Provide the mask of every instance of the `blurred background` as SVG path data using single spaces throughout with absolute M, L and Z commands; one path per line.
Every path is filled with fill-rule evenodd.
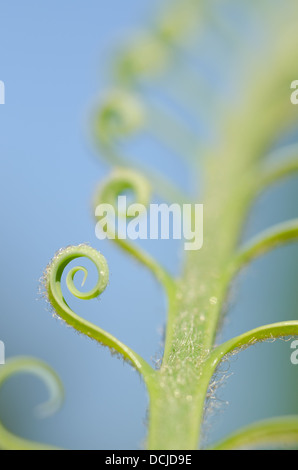
M 51 2 L 0 0 L 0 78 L 6 86 L 6 105 L 0 106 L 1 204 L 1 301 L 0 340 L 5 341 L 7 358 L 22 355 L 31 355 L 47 362 L 58 372 L 65 386 L 65 403 L 60 412 L 44 421 L 34 417 L 34 407 L 46 399 L 46 391 L 37 379 L 27 376 L 13 377 L 0 391 L 0 420 L 14 433 L 30 439 L 72 449 L 129 449 L 142 448 L 146 434 L 147 397 L 145 388 L 137 374 L 102 348 L 53 319 L 46 303 L 39 294 L 39 280 L 46 266 L 57 250 L 67 245 L 87 242 L 104 253 L 110 268 L 110 284 L 99 301 L 70 301 L 76 311 L 113 334 L 153 364 L 160 358 L 162 334 L 166 319 L 166 305 L 161 289 L 147 272 L 110 242 L 96 240 L 91 200 L 96 186 L 109 171 L 109 167 L 100 159 L 92 138 L 92 116 L 97 99 L 108 89 L 118 84 L 112 77 L 120 44 L 139 40 L 135 33 L 148 29 L 162 13 L 158 0 L 112 0 L 108 3 L 100 0 Z M 202 182 L 193 180 L 188 160 L 191 144 L 190 132 L 206 147 L 213 138 L 218 104 L 227 103 L 249 68 L 246 59 L 239 64 L 239 57 L 253 57 L 258 44 L 266 39 L 257 8 L 228 1 L 224 7 L 213 1 L 218 11 L 217 20 L 208 27 L 200 17 L 189 39 L 191 46 L 186 56 L 186 44 L 177 49 L 174 63 L 167 70 L 145 82 L 144 93 L 166 112 L 175 114 L 175 122 L 183 121 L 185 128 L 180 142 L 187 155 L 182 155 L 174 141 L 175 151 L 160 139 L 153 119 L 152 128 L 130 140 L 124 150 L 146 165 L 165 173 L 180 187 L 191 193 Z M 290 343 L 282 341 L 254 346 L 222 365 L 230 376 L 218 391 L 206 423 L 206 444 L 222 437 L 227 433 L 258 419 L 298 412 L 297 390 L 298 368 L 290 363 Z M 239 278 L 221 335 L 223 340 L 262 324 L 297 318 L 298 245 L 281 248 L 252 264 Z M 245 239 L 274 223 L 297 217 L 298 180 L 293 177 L 263 193 L 252 209 L 245 231 Z M 174 274 L 180 274 L 183 263 L 183 248 L 179 241 L 147 241 L 141 245 Z M 283 137 L 283 142 L 291 142 L 298 138 L 293 126 Z M 283 37 L 285 24 L 275 21 L 275 34 Z M 261 69 L 257 68 L 251 73 L 256 80 Z M 266 11 L 267 2 L 259 2 Z M 298 75 L 289 78 L 289 85 Z M 195 109 L 190 112 L 187 102 Z

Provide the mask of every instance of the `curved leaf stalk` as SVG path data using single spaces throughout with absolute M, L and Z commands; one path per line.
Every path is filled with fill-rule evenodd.
M 94 199 L 95 215 L 102 230 L 106 235 L 126 252 L 131 255 L 150 271 L 162 285 L 166 294 L 168 302 L 168 317 L 171 318 L 176 310 L 177 284 L 175 279 L 158 263 L 152 257 L 139 247 L 126 239 L 121 238 L 117 232 L 115 226 L 112 230 L 109 224 L 102 218 L 102 211 L 98 214 L 97 209 L 100 205 L 109 204 L 116 209 L 116 204 L 117 198 L 126 190 L 132 191 L 135 200 L 138 208 L 140 204 L 147 208 L 150 202 L 151 194 L 151 189 L 146 180 L 142 175 L 135 171 L 125 169 L 117 168 L 112 173 L 105 181 L 103 181 L 97 190 Z M 171 333 L 169 328 L 166 335 Z M 116 215 L 121 217 L 121 213 Z
M 263 171 L 262 178 L 260 182 L 260 190 L 262 191 L 264 187 L 267 187 L 288 177 L 297 174 L 298 170 L 298 144 L 294 144 L 283 147 L 277 151 L 272 155 L 268 158 L 270 159 L 278 160 L 273 163 L 267 164 Z
M 53 370 L 46 364 L 40 361 L 30 357 L 21 357 L 8 360 L 6 364 L 0 368 L 0 389 L 13 375 L 24 374 L 28 374 L 36 376 L 45 384 L 49 392 L 50 396 L 49 401 L 42 405 L 39 405 L 36 411 L 38 416 L 42 417 L 46 417 L 51 415 L 59 409 L 62 403 L 64 395 L 63 387 L 59 378 Z M 0 423 L 0 450 L 59 450 L 58 448 L 50 446 L 27 440 L 17 436 L 6 429 L 2 423 Z
M 271 250 L 287 243 L 298 241 L 298 218 L 284 223 L 278 224 L 260 234 L 248 243 L 236 254 L 234 262 L 234 270 L 237 271 L 243 266 L 251 261 L 255 258 Z
M 268 448 L 273 450 L 277 447 L 284 449 L 288 447 L 292 447 L 297 448 L 298 438 L 298 416 L 285 416 L 262 421 L 243 428 L 235 433 L 232 434 L 222 441 L 215 443 L 212 447 L 213 450 L 243 450 Z
M 118 167 L 127 168 L 127 170 L 137 170 L 141 173 L 145 174 L 149 180 L 155 193 L 167 201 L 175 200 L 181 204 L 189 199 L 188 195 L 178 188 L 172 182 L 155 170 L 146 167 L 136 158 L 125 156 L 120 148 L 121 142 L 124 138 L 131 138 L 145 129 L 153 134 L 156 138 L 160 140 L 162 135 L 168 135 L 167 128 L 173 131 L 177 134 L 176 143 L 190 138 L 186 130 L 178 125 L 172 117 L 165 115 L 159 110 L 157 116 L 155 112 L 155 120 L 159 121 L 158 125 L 152 123 L 152 116 L 148 108 L 142 102 L 139 96 L 135 93 L 119 89 L 111 91 L 105 95 L 101 101 L 97 106 L 93 114 L 93 138 L 99 151 L 101 158 L 103 158 L 111 165 Z M 160 133 L 156 128 L 162 128 L 165 132 Z M 189 147 L 194 149 L 194 143 Z M 194 136 L 190 137 L 194 142 Z M 169 139 L 166 139 L 168 146 Z
M 54 309 L 56 315 L 79 332 L 109 348 L 113 352 L 119 353 L 122 357 L 134 366 L 138 372 L 143 375 L 145 381 L 149 388 L 154 371 L 148 363 L 136 353 L 112 335 L 86 320 L 75 314 L 66 302 L 63 295 L 61 286 L 62 276 L 68 264 L 73 261 L 82 257 L 91 260 L 97 269 L 98 279 L 94 288 L 87 292 L 80 292 L 74 285 L 74 277 L 77 272 L 82 271 L 85 275 L 85 280 L 88 273 L 85 267 L 80 266 L 72 268 L 69 272 L 66 279 L 68 288 L 71 293 L 78 298 L 87 300 L 98 297 L 106 288 L 108 281 L 109 275 L 107 262 L 101 253 L 87 245 L 80 245 L 78 246 L 71 246 L 63 250 L 59 251 L 48 266 L 44 276 L 45 280 L 45 286 L 48 299 Z

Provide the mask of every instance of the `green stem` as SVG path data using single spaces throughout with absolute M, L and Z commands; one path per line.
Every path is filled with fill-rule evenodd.
M 227 267 L 237 244 L 250 199 L 255 190 L 254 173 L 247 170 L 240 186 L 235 185 L 235 171 L 244 174 L 243 168 L 230 164 L 227 157 L 224 163 L 225 171 L 225 180 L 222 176 L 222 171 L 219 165 L 211 166 L 206 169 L 209 191 L 205 198 L 204 245 L 202 250 L 189 254 L 176 297 L 176 307 L 168 319 L 168 329 L 162 366 L 157 378 L 157 385 L 151 401 L 148 445 L 150 449 L 197 449 L 200 437 L 200 424 L 203 418 L 207 390 L 214 370 L 207 361 L 214 343 L 220 316 L 230 280 L 230 276 Z

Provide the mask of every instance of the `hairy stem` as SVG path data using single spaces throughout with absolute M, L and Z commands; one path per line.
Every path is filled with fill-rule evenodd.
M 166 337 L 164 360 L 159 374 L 158 387 L 151 405 L 149 436 L 149 448 L 168 449 L 197 449 L 200 436 L 200 424 L 203 419 L 206 395 L 211 378 L 214 372 L 207 360 L 214 344 L 220 316 L 227 293 L 230 277 L 227 267 L 237 245 L 250 200 L 255 188 L 253 171 L 247 169 L 240 185 L 235 185 L 238 171 L 244 174 L 242 166 L 233 165 L 231 157 L 227 156 L 222 163 L 225 169 L 225 178 L 222 177 L 221 167 L 211 165 L 206 168 L 206 176 L 208 183 L 208 192 L 205 197 L 205 222 L 204 245 L 201 251 L 189 253 L 176 298 L 176 308 L 173 314 L 168 320 L 168 328 L 172 333 Z

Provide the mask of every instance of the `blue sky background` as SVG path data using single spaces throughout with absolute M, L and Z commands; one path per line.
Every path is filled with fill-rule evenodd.
M 65 245 L 89 242 L 105 254 L 111 270 L 110 285 L 100 300 L 84 303 L 72 301 L 76 311 L 112 333 L 150 361 L 160 350 L 161 333 L 165 320 L 165 306 L 161 290 L 147 273 L 109 242 L 99 242 L 95 237 L 90 200 L 96 185 L 107 172 L 107 168 L 98 160 L 88 137 L 89 118 L 93 100 L 110 85 L 107 80 L 107 63 L 115 46 L 134 30 L 145 24 L 158 2 L 133 0 L 87 1 L 68 0 L 47 2 L 14 0 L 6 1 L 0 0 L 0 79 L 6 84 L 6 105 L 0 107 L 1 203 L 1 305 L 0 338 L 5 342 L 7 356 L 31 355 L 47 361 L 59 374 L 65 386 L 66 399 L 63 409 L 56 415 L 44 421 L 37 420 L 33 413 L 34 406 L 46 398 L 45 390 L 37 380 L 30 377 L 15 377 L 0 392 L 0 413 L 2 421 L 14 432 L 28 438 L 74 449 L 129 449 L 142 447 L 145 436 L 147 398 L 143 384 L 135 372 L 100 347 L 75 333 L 51 317 L 43 300 L 37 300 L 39 280 L 45 267 L 56 251 Z M 209 420 L 209 437 L 214 439 L 252 420 L 281 414 L 297 412 L 296 388 L 298 384 L 298 368 L 290 364 L 290 348 L 288 343 L 278 342 L 272 345 L 263 344 L 242 353 L 237 360 L 229 363 L 229 371 L 234 374 L 219 394 L 219 409 Z M 240 279 L 235 304 L 227 318 L 223 333 L 223 339 L 264 323 L 297 318 L 297 247 L 282 248 L 254 264 Z M 271 224 L 297 215 L 297 179 L 268 191 L 256 205 L 247 228 L 247 236 Z M 173 272 L 177 274 L 181 265 L 181 248 L 178 242 L 151 242 L 147 249 Z M 163 151 L 139 142 L 136 147 L 139 154 L 143 153 L 153 166 L 166 167 L 167 158 L 160 164 Z M 188 175 L 185 166 L 174 160 L 170 173 L 181 184 L 188 186 Z

